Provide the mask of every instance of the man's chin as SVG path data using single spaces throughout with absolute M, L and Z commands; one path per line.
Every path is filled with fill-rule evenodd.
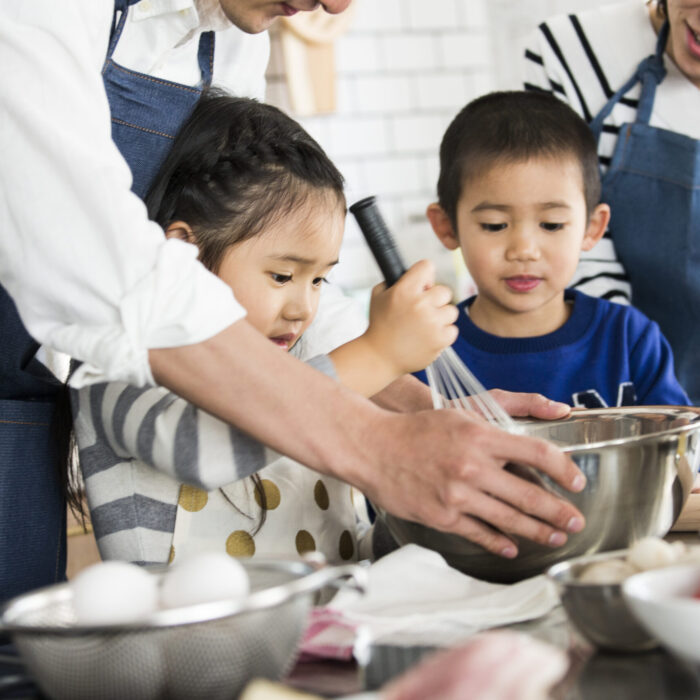
M 244 32 L 250 34 L 257 34 L 266 31 L 276 20 L 278 16 L 272 15 L 272 16 L 261 13 L 253 13 L 253 16 L 241 15 L 235 12 L 235 8 L 228 7 L 232 0 L 222 0 L 221 5 L 222 9 L 228 20 L 232 22 L 235 26 Z

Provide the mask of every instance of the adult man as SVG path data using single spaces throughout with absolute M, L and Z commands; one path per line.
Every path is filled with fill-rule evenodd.
M 314 468 L 351 482 L 392 512 L 461 534 L 506 557 L 517 554 L 512 541 L 489 525 L 555 546 L 584 525 L 578 510 L 501 469 L 511 458 L 540 468 L 568 488 L 583 489 L 584 479 L 570 460 L 546 442 L 507 435 L 455 412 L 398 412 L 427 407 L 426 398 L 407 378 L 388 389 L 373 404 L 343 389 L 333 380 L 282 353 L 246 323 L 243 311 L 227 287 L 197 263 L 187 246 L 163 239 L 162 231 L 147 219 L 141 196 L 175 131 L 207 82 L 236 83 L 219 56 L 244 66 L 250 42 L 231 22 L 248 32 L 264 31 L 276 16 L 312 9 L 319 3 L 303 0 L 276 4 L 263 0 L 144 0 L 138 3 L 117 0 L 116 10 L 107 3 L 2 0 L 0 4 L 0 63 L 8 68 L 1 79 L 2 233 L 0 237 L 0 277 L 33 338 L 84 361 L 72 381 L 76 386 L 105 379 L 123 379 L 138 384 L 157 381 L 268 445 Z M 567 410 L 538 397 L 509 395 L 503 399 L 513 413 L 557 417 Z M 14 455 L 3 466 L 2 492 L 12 499 L 22 462 L 27 440 L 13 438 Z M 34 341 L 27 334 L 12 352 L 6 381 L 25 376 Z M 20 403 L 32 422 L 32 400 L 42 395 L 34 382 L 29 391 L 12 396 L 7 415 Z M 328 12 L 342 12 L 350 0 L 329 0 L 323 4 Z M 7 297 L 2 315 L 4 328 L 17 316 Z

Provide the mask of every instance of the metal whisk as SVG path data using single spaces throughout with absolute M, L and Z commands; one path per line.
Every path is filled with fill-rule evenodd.
M 451 347 L 445 349 L 433 363 L 425 369 L 435 408 L 458 408 L 480 412 L 487 421 L 508 432 L 519 432 L 517 425 L 507 413 L 491 396 Z M 350 212 L 354 215 L 386 282 L 390 286 L 400 278 L 406 270 L 395 242 L 379 210 L 374 195 L 357 202 L 350 207 Z

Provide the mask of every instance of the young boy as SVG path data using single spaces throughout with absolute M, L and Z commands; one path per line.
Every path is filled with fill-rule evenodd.
M 569 107 L 549 94 L 513 91 L 492 93 L 472 101 L 456 116 L 444 135 L 440 151 L 439 202 L 430 205 L 426 213 L 437 237 L 450 251 L 459 248 L 479 293 L 459 304 L 459 336 L 453 348 L 487 389 L 497 387 L 514 391 L 539 392 L 552 399 L 587 408 L 628 405 L 687 405 L 690 401 L 674 375 L 672 350 L 656 324 L 635 309 L 588 296 L 566 287 L 576 270 L 580 251 L 592 249 L 605 232 L 611 214 L 608 205 L 599 203 L 600 184 L 595 141 L 586 123 Z

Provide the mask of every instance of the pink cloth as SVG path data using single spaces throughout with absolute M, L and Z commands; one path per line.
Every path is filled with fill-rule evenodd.
M 327 608 L 314 608 L 311 613 L 308 624 L 301 643 L 299 661 L 303 662 L 319 658 L 342 660 L 348 661 L 352 659 L 357 630 L 357 626 L 344 620 L 342 612 Z

